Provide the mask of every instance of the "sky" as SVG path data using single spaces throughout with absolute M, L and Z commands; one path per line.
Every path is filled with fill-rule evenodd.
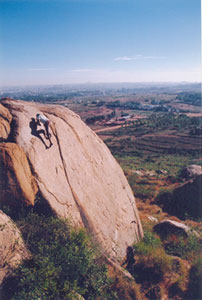
M 183 81 L 196 82 L 201 82 L 201 5 L 200 0 L 14 0 L 0 0 L 0 86 L 57 84 L 107 82 L 179 82 Z

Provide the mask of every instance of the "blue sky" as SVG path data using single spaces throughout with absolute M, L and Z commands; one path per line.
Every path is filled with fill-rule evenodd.
M 167 81 L 201 81 L 201 13 L 200 0 L 55 0 L 0 0 L 0 85 L 24 85 L 47 84 L 83 83 L 96 82 L 136 82 Z

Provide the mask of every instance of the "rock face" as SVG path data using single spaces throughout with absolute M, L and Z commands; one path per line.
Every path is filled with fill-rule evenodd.
M 10 125 L 12 118 L 11 114 L 10 113 L 4 106 L 0 104 L 0 141 L 6 140 L 7 139 L 10 132 Z
M 26 248 L 22 239 L 19 231 L 11 219 L 0 210 L 0 284 L 1 284 L 5 276 L 7 276 L 11 270 L 17 266 L 22 260 L 29 257 L 29 254 Z
M 34 178 L 31 173 L 30 167 L 28 163 L 27 158 L 24 152 L 17 144 L 11 143 L 0 143 L 0 180 L 1 202 L 9 202 L 19 206 L 19 200 L 27 203 L 28 204 L 34 205 L 35 196 L 38 189 L 36 182 Z
M 29 163 L 31 172 L 37 184 L 36 188 L 31 176 L 25 186 L 29 186 L 29 190 L 35 194 L 38 187 L 39 192 L 49 204 L 54 212 L 59 216 L 70 218 L 74 225 L 84 226 L 93 234 L 95 238 L 101 245 L 103 250 L 112 257 L 117 259 L 125 256 L 127 247 L 140 238 L 143 234 L 133 194 L 124 175 L 122 170 L 106 146 L 98 136 L 88 127 L 81 121 L 80 117 L 68 109 L 61 106 L 37 104 L 23 101 L 5 100 L 1 102 L 7 109 L 12 116 L 12 132 L 13 142 L 17 144 L 24 152 Z M 37 113 L 43 113 L 51 122 L 51 140 L 53 144 L 49 149 L 49 142 L 45 139 L 43 126 L 37 128 L 34 119 Z M 33 204 L 33 197 L 25 197 L 27 203 Z

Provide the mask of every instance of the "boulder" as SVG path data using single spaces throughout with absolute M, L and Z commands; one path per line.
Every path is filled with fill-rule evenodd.
M 144 176 L 145 175 L 144 171 L 136 170 L 132 172 L 136 174 L 139 176 Z
M 168 190 L 163 193 L 159 194 L 154 202 L 162 207 L 164 211 L 168 212 L 169 214 L 177 216 L 179 218 L 184 219 L 188 216 L 191 216 L 193 218 L 197 218 L 201 217 L 202 213 L 202 175 L 198 175 L 198 176 L 183 183 L 176 187 L 172 190 Z
M 160 175 L 160 174 L 164 174 L 165 175 L 169 173 L 165 170 L 161 170 L 163 169 L 159 170 L 156 170 L 156 173 Z
M 156 222 L 157 224 L 158 220 L 157 218 L 152 216 L 148 216 L 148 219 L 153 222 Z
M 24 259 L 30 258 L 30 254 L 26 248 L 20 233 L 17 227 L 16 226 L 9 217 L 0 210 L 0 284 L 1 284 L 4 278 L 9 275 L 12 270 L 17 267 L 20 262 Z
M 41 195 L 47 201 L 54 212 L 59 216 L 70 219 L 73 225 L 86 227 L 88 231 L 92 233 L 96 241 L 100 244 L 102 249 L 112 258 L 121 259 L 125 256 L 127 247 L 140 239 L 143 235 L 143 233 L 136 206 L 135 200 L 131 189 L 121 168 L 116 161 L 105 144 L 80 118 L 80 117 L 65 107 L 54 105 L 37 104 L 32 102 L 9 100 L 5 100 L 1 103 L 8 108 L 16 125 L 13 129 L 12 135 L 16 144 L 24 151 L 35 179 Z M 43 113 L 51 122 L 50 128 L 52 145 L 51 148 L 49 142 L 45 137 L 43 125 L 37 128 L 34 119 L 37 113 Z
M 26 156 L 24 152 L 17 144 L 13 143 L 0 143 L 0 187 L 1 195 L 0 202 L 9 203 L 15 205 L 19 205 L 20 201 L 24 201 L 27 205 L 34 205 L 34 200 L 38 189 L 36 181 L 33 176 L 31 172 L 29 164 Z
M 180 235 L 186 237 L 191 234 L 196 234 L 194 235 L 198 236 L 198 233 L 194 231 L 188 226 L 182 223 L 175 221 L 167 219 L 160 222 L 153 227 L 154 232 L 156 232 L 161 238 L 165 238 L 169 235 L 173 234 L 176 235 Z
M 156 173 L 153 169 L 153 171 L 147 171 L 144 173 L 148 176 L 152 177 L 156 175 Z
M 182 169 L 179 176 L 182 178 L 184 178 L 186 180 L 190 179 L 202 174 L 202 167 L 199 165 L 193 165 L 195 164 L 191 165 Z

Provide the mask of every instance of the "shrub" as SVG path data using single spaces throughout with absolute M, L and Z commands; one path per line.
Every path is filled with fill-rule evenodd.
M 201 285 L 202 279 L 202 257 L 199 257 L 195 262 L 190 270 L 189 279 L 189 283 L 187 291 L 184 299 L 188 300 L 191 299 L 199 300 L 202 299 L 202 289 Z
M 134 267 L 134 272 L 133 274 L 137 282 L 140 283 L 154 284 L 160 282 L 163 278 L 166 272 L 169 272 L 171 268 L 171 259 L 165 252 L 162 246 L 161 242 L 159 238 L 155 237 L 155 235 L 149 232 L 146 232 L 144 237 L 142 241 L 134 245 L 134 251 L 137 258 L 137 262 Z
M 169 287 L 168 291 L 169 299 L 175 299 L 176 295 L 180 296 L 180 300 L 184 294 L 184 293 L 187 287 L 187 283 L 189 268 L 188 263 L 183 260 L 179 258 L 175 257 L 174 256 L 172 263 L 172 283 Z
M 142 299 L 139 287 L 135 282 L 134 280 L 131 280 L 126 277 L 121 276 L 123 275 L 117 275 L 116 273 L 116 275 L 113 286 L 111 287 L 115 290 L 116 290 L 118 297 L 118 299 L 131 300 L 140 300 Z
M 193 261 L 197 255 L 199 255 L 201 252 L 201 245 L 200 240 L 196 235 L 192 234 L 186 238 L 181 236 L 179 237 L 171 235 L 165 242 L 164 245 L 166 251 L 169 255 L 173 255 L 178 256 L 184 259 L 186 259 L 190 261 Z
M 148 231 L 147 230 L 144 234 L 143 243 L 149 246 L 151 246 L 155 248 L 157 248 L 161 246 L 161 240 L 152 233 Z
M 153 187 L 148 185 L 148 186 L 137 185 L 134 189 L 135 190 L 134 192 L 135 196 L 141 199 L 151 199 L 154 195 L 154 189 Z
M 45 299 L 49 300 L 64 299 L 76 299 L 76 295 L 79 294 L 90 300 L 100 296 L 104 299 L 116 299 L 116 296 L 111 292 L 110 285 L 110 281 L 107 276 L 107 267 L 99 261 L 95 247 L 92 247 L 92 242 L 84 230 L 73 230 L 64 220 L 53 217 L 49 217 L 45 218 L 34 213 L 30 213 L 24 220 L 18 223 L 22 231 L 24 238 L 28 245 L 28 247 L 32 254 L 31 260 L 24 261 L 13 274 L 13 275 L 4 282 L 3 290 L 5 290 L 10 299 L 14 300 L 37 299 Z

